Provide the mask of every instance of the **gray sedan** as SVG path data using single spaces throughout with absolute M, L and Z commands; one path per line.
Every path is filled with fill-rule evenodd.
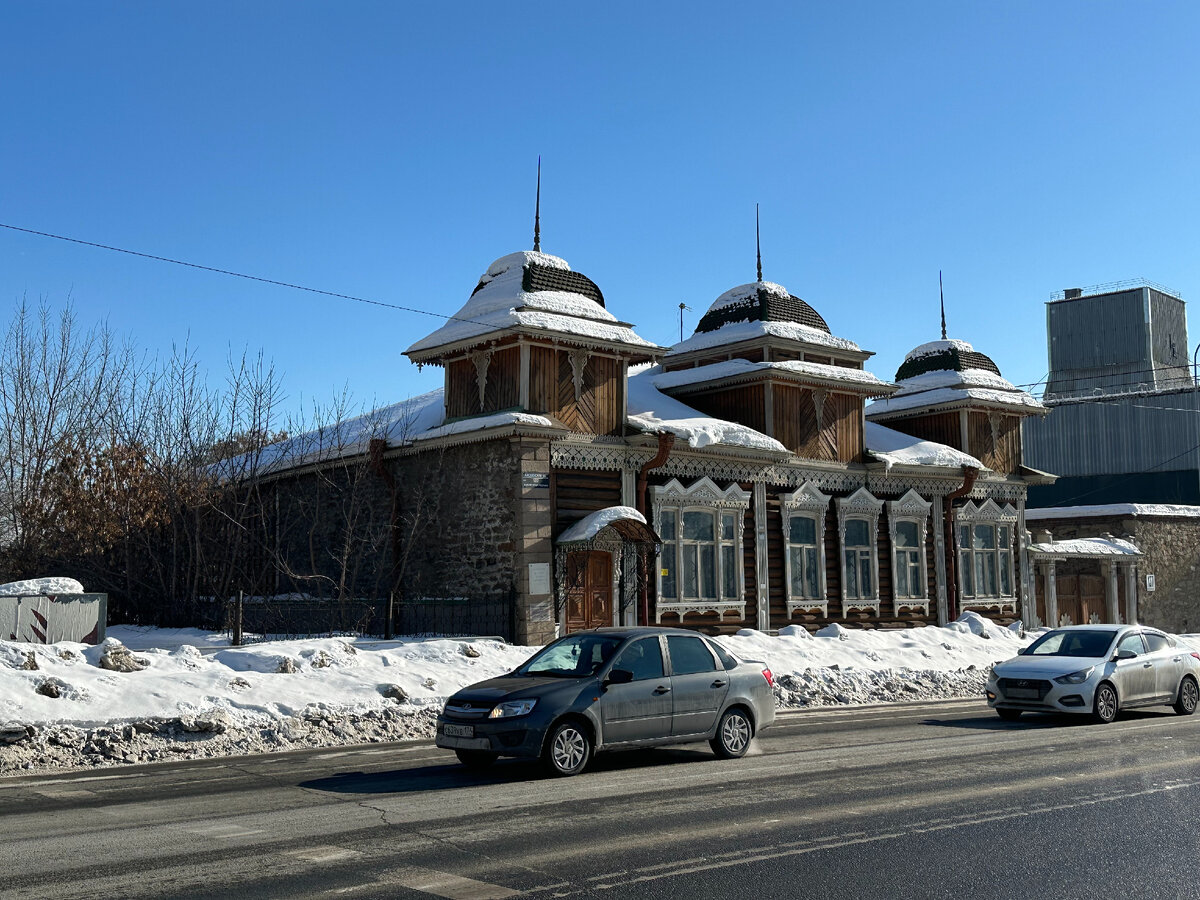
M 1200 654 L 1174 637 L 1147 627 L 1114 625 L 1083 625 L 1053 629 L 1040 637 L 1016 658 L 995 665 L 986 686 L 987 701 L 1003 719 L 1016 719 L 1024 711 L 1089 714 L 1096 722 L 1112 722 L 1119 709 L 1155 705 L 1171 705 L 1179 715 L 1192 715 L 1200 698 Z
M 695 632 L 669 628 L 639 627 L 597 629 L 573 633 L 548 645 L 512 673 L 469 686 L 450 697 L 437 721 L 436 746 L 453 749 L 462 763 L 473 768 L 489 765 L 500 756 L 541 758 L 554 775 L 573 775 L 583 771 L 596 751 L 706 741 L 722 759 L 744 756 L 754 735 L 775 721 L 772 672 L 762 663 L 740 661 L 718 644 Z

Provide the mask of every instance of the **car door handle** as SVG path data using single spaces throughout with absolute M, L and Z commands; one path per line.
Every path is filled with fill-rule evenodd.
M 711 685 L 712 688 L 719 688 L 723 687 L 727 684 L 727 680 L 717 679 Z
M 1149 662 L 1145 662 L 1143 667 L 1147 668 L 1151 668 L 1153 663 Z
M 671 688 L 667 686 L 660 685 L 654 689 L 653 693 L 656 695 L 660 695 L 665 694 L 670 692 Z

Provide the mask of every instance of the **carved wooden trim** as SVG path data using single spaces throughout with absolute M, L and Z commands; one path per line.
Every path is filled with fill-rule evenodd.
M 480 412 L 484 411 L 488 369 L 494 350 L 489 348 L 472 354 L 471 358 L 475 368 L 479 397 L 479 406 Z
M 585 349 L 569 350 L 568 357 L 572 371 L 575 400 L 580 401 L 582 394 L 586 367 L 591 354 Z

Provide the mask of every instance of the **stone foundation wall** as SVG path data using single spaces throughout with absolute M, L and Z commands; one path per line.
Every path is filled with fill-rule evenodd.
M 1200 519 L 1188 517 L 1106 517 L 1072 520 L 1028 520 L 1036 541 L 1039 531 L 1048 530 L 1056 541 L 1074 538 L 1112 536 L 1131 540 L 1144 555 L 1137 565 L 1138 622 L 1175 633 L 1194 633 L 1200 630 Z M 1155 591 L 1147 590 L 1146 575 L 1155 575 Z

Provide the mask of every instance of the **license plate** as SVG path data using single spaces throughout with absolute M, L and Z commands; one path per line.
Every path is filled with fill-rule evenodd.
M 457 725 L 448 723 L 443 725 L 443 733 L 447 736 L 469 738 L 474 737 L 473 726 L 467 725 Z
M 1023 688 L 1010 688 L 1005 694 L 1012 699 L 1038 699 L 1039 693 L 1037 689 Z

